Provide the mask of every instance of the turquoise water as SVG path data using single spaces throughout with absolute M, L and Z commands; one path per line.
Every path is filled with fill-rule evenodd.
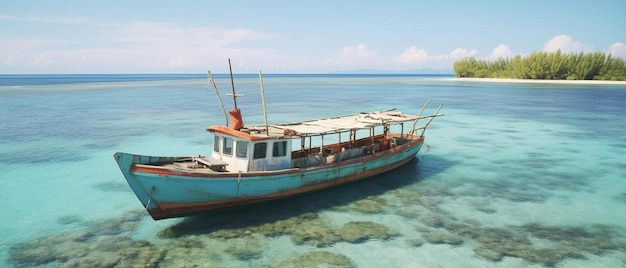
M 122 267 L 136 263 L 162 267 L 308 267 L 325 264 L 350 267 L 626 267 L 626 87 L 611 85 L 560 85 L 457 82 L 438 76 L 270 75 L 264 77 L 269 121 L 275 123 L 396 107 L 404 112 L 417 112 L 428 98 L 434 104 L 443 102 L 445 116 L 434 119 L 427 132 L 426 145 L 415 160 L 400 169 L 367 180 L 301 197 L 243 209 L 184 218 L 155 221 L 143 214 L 142 206 L 130 190 L 111 156 L 116 151 L 161 155 L 193 155 L 209 153 L 212 148 L 207 126 L 224 122 L 213 92 L 201 75 L 101 76 L 0 76 L 0 238 L 0 266 L 17 267 L 97 266 Z M 246 124 L 264 124 L 258 78 L 245 74 L 234 81 L 239 93 L 246 96 L 237 100 Z M 230 82 L 226 76 L 216 76 L 221 95 L 230 92 Z M 227 108 L 232 103 L 223 96 Z

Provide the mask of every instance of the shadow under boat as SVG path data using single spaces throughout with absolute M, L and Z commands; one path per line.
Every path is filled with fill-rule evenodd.
M 401 167 L 366 179 L 307 194 L 239 207 L 201 213 L 188 216 L 168 228 L 168 232 L 176 237 L 195 234 L 205 234 L 223 229 L 246 228 L 296 217 L 306 213 L 316 213 L 336 207 L 344 206 L 369 197 L 381 195 L 389 191 L 399 189 L 422 181 L 451 167 L 454 163 L 441 157 L 430 155 L 419 155 Z

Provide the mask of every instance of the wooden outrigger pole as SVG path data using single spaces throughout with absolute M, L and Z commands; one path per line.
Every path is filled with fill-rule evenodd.
M 229 125 L 228 117 L 224 106 L 218 91 L 217 87 L 210 71 L 209 69 L 208 74 L 208 82 L 212 83 L 215 92 L 220 106 L 223 112 L 225 119 L 225 126 L 228 127 Z
M 426 103 L 423 106 L 419 112 L 417 116 L 420 117 L 423 112 L 429 104 L 430 103 L 430 99 L 428 99 Z M 416 126 L 417 122 L 419 119 L 418 119 L 413 122 L 412 131 L 409 133 L 414 134 L 416 130 Z
M 443 103 L 440 104 L 436 110 L 432 115 L 421 116 L 422 113 L 430 101 L 430 99 L 424 106 L 420 112 L 417 119 L 414 121 L 412 130 L 408 133 L 413 134 L 418 130 L 422 130 L 421 135 L 423 136 L 425 131 L 427 127 L 435 117 L 441 116 L 444 114 L 439 114 L 439 112 L 443 106 Z M 416 125 L 417 121 L 425 118 L 429 118 L 427 122 L 423 125 L 420 127 L 416 128 Z
M 264 87 L 261 70 L 259 70 L 260 87 L 261 89 L 262 103 L 264 116 L 265 122 L 265 127 L 266 133 L 269 137 L 269 128 L 267 114 L 265 98 L 264 91 Z
M 437 109 L 429 119 L 423 127 L 422 131 L 420 135 L 422 135 L 423 136 L 425 131 L 428 126 L 436 116 L 437 116 L 443 105 L 443 103 L 441 103 Z

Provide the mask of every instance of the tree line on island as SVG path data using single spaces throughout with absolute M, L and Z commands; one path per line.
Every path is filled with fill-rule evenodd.
M 518 55 L 511 58 L 501 58 L 491 61 L 477 59 L 473 57 L 469 57 L 455 62 L 453 66 L 456 77 L 485 78 L 541 79 L 550 80 L 599 80 L 626 81 L 626 63 L 622 58 L 614 57 L 610 54 L 605 54 L 601 52 L 585 53 L 572 53 L 566 54 L 558 50 L 555 52 L 534 52 L 525 57 Z

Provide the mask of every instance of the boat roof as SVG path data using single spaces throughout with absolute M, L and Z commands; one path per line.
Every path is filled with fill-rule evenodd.
M 302 121 L 290 123 L 276 124 L 265 126 L 248 126 L 238 131 L 228 129 L 232 131 L 225 131 L 226 127 L 213 126 L 208 128 L 209 131 L 215 131 L 237 136 L 253 140 L 272 138 L 288 138 L 317 136 L 345 132 L 351 130 L 366 129 L 370 129 L 378 126 L 400 124 L 405 122 L 414 121 L 425 118 L 439 116 L 442 114 L 436 114 L 424 116 L 405 114 L 394 109 L 392 109 L 356 114 L 339 116 L 320 119 Z M 243 132 L 239 136 L 236 132 Z

